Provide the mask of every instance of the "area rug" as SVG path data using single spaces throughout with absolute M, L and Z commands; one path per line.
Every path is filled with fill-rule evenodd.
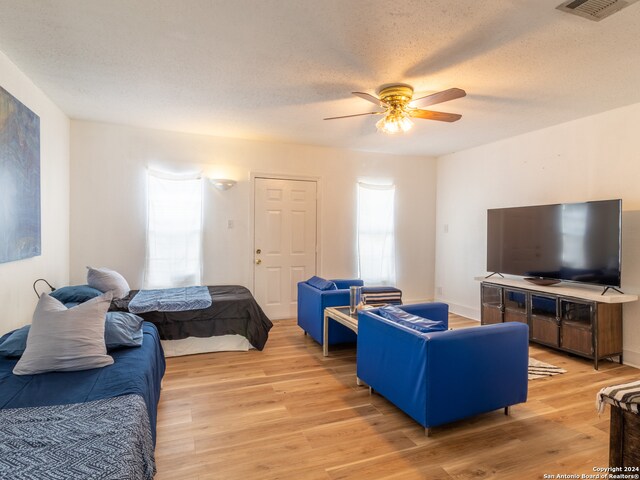
M 566 373 L 566 370 L 556 366 L 542 362 L 530 357 L 529 359 L 528 372 L 528 379 L 531 380 Z

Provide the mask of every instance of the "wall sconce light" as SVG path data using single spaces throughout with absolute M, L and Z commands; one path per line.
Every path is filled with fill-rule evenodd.
M 229 179 L 215 179 L 211 178 L 209 180 L 213 186 L 222 191 L 228 190 L 229 189 L 233 187 L 237 183 L 235 180 Z

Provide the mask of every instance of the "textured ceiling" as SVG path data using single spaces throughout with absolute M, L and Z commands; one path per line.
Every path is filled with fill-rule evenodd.
M 561 0 L 367 0 L 108 0 L 0 0 L 0 49 L 71 117 L 186 132 L 407 154 L 441 155 L 640 101 L 640 5 L 636 4 L 598 23 L 555 10 Z M 451 87 L 465 88 L 468 96 L 431 108 L 464 115 L 460 121 L 451 124 L 419 119 L 408 135 L 391 137 L 376 132 L 374 116 L 323 122 L 324 117 L 372 111 L 370 103 L 349 94 L 352 90 L 374 93 L 382 83 L 409 82 L 420 96 Z

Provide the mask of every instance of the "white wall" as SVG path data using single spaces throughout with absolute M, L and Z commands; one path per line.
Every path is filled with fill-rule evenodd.
M 54 285 L 64 285 L 68 283 L 69 273 L 69 119 L 0 51 L 0 85 L 40 117 L 41 153 L 41 256 L 23 260 L 0 264 L 0 334 L 30 322 L 37 299 L 32 287 L 34 280 L 43 277 Z
M 626 293 L 640 294 L 640 137 L 637 126 L 640 121 L 640 103 L 487 145 L 441 157 L 438 161 L 436 243 L 436 296 L 452 305 L 452 311 L 479 319 L 480 313 L 479 284 L 472 278 L 486 272 L 486 210 L 490 208 L 619 198 L 623 198 L 623 221 L 622 290 Z M 640 366 L 640 302 L 624 305 L 624 362 Z
M 240 284 L 252 288 L 253 266 L 253 241 L 251 237 L 251 173 L 287 174 L 319 177 L 321 226 L 319 243 L 321 252 L 320 274 L 332 278 L 356 277 L 355 230 L 356 182 L 378 180 L 396 183 L 397 221 L 397 283 L 408 300 L 433 299 L 435 197 L 436 161 L 431 158 L 384 155 L 325 148 L 250 141 L 170 132 L 72 120 L 71 132 L 71 283 L 84 282 L 86 265 L 108 266 L 121 272 L 135 289 L 142 284 L 145 253 L 146 193 L 145 178 L 147 166 L 178 172 L 200 170 L 210 177 L 234 178 L 239 183 L 225 193 L 208 186 L 205 208 L 204 284 Z M 234 229 L 227 229 L 227 220 L 234 220 Z

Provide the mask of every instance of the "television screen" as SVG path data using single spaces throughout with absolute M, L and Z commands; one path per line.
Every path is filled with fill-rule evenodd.
M 521 276 L 538 277 L 619 287 L 621 282 L 621 199 L 590 202 L 493 209 L 488 209 L 487 228 L 487 271 Z

